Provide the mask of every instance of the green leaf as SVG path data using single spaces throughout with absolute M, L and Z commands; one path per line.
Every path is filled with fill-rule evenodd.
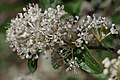
M 28 67 L 31 73 L 35 72 L 37 68 L 38 59 L 34 59 L 34 54 L 31 59 L 28 59 Z M 36 49 L 36 54 L 39 56 L 41 54 L 41 50 L 40 49 Z
M 84 66 L 82 66 L 82 69 L 90 73 L 92 73 L 97 74 L 102 73 L 102 69 L 98 62 L 92 57 L 90 52 L 86 46 L 84 46 L 86 51 L 85 52 L 84 54 L 83 52 L 83 59 L 84 63 L 83 61 Z
M 57 64 L 52 64 L 53 68 L 55 69 L 59 69 L 60 65 L 56 63 Z
M 109 76 L 107 76 L 102 73 L 103 74 L 93 74 L 92 77 L 93 75 L 96 79 L 97 80 L 108 80 Z
M 28 59 L 28 67 L 31 73 L 35 72 L 37 68 L 37 63 L 38 59 L 36 59 L 33 61 L 32 59 Z
M 80 65 L 80 69 L 81 69 L 89 73 L 93 73 L 95 72 L 84 63 L 86 62 L 81 62 Z

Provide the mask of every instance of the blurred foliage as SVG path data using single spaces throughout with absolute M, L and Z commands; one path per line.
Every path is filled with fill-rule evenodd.
M 65 3 L 63 3 L 65 6 L 65 10 L 69 13 L 75 15 L 79 15 L 80 10 L 80 6 L 83 0 L 68 0 L 70 1 L 66 0 L 67 1 L 61 0 Z
M 16 4 L 12 5 L 14 4 L 5 3 L 3 4 L 1 4 L 0 7 L 0 12 L 6 12 L 13 11 L 18 8 L 20 8 L 24 6 L 24 4 L 19 3 L 17 4 Z
M 74 77 L 69 77 L 66 79 L 64 80 L 79 80 Z
M 120 24 L 120 1 L 116 2 L 113 6 L 113 10 L 114 12 L 112 16 L 110 17 L 112 17 L 112 21 L 116 24 Z

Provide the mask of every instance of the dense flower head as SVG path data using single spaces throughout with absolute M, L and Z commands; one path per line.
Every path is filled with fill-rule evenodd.
M 89 35 L 93 35 L 94 37 L 100 41 L 101 41 L 111 34 L 118 34 L 118 32 L 115 26 L 116 25 L 111 22 L 111 21 L 104 17 L 98 16 L 94 14 L 93 16 L 88 16 L 90 15 L 86 16 L 86 17 L 83 21 L 83 23 L 79 25 L 81 25 L 85 28 L 86 28 L 86 32 L 87 31 Z M 90 37 L 89 38 L 90 40 Z
M 105 58 L 102 63 L 104 64 L 104 68 L 103 73 L 106 75 L 110 75 L 108 79 L 109 80 L 119 80 L 120 78 L 120 56 L 117 57 L 119 58 L 115 58 L 111 60 L 109 58 Z
M 35 58 L 38 58 L 38 55 L 36 53 L 36 49 L 44 49 L 49 45 L 47 44 L 52 45 L 52 43 L 52 42 L 56 41 L 57 38 L 58 40 L 58 36 L 55 33 L 60 24 L 60 20 L 61 16 L 65 14 L 65 11 L 63 10 L 64 6 L 57 6 L 57 9 L 49 8 L 49 9 L 42 12 L 41 7 L 40 9 L 36 3 L 36 5 L 32 4 L 30 4 L 26 7 L 28 8 L 23 8 L 24 13 L 18 13 L 18 14 L 15 19 L 12 19 L 10 25 L 10 26 L 7 31 L 7 41 L 10 45 L 13 51 L 17 51 L 18 55 L 23 59 L 27 58 L 31 58 L 35 53 Z M 52 39 L 53 41 L 50 43 L 50 42 Z
M 43 36 L 38 32 L 38 28 L 40 27 L 42 27 L 37 24 L 40 19 L 40 18 L 43 14 L 41 13 L 41 9 L 38 8 L 38 5 L 35 5 L 29 4 L 28 8 L 24 8 L 22 9 L 26 12 L 24 13 L 18 13 L 18 14 L 15 19 L 12 19 L 10 25 L 10 26 L 7 31 L 7 38 L 6 38 L 8 43 L 9 43 L 11 48 L 12 48 L 13 51 L 17 51 L 17 54 L 20 55 L 21 58 L 23 59 L 27 58 L 31 58 L 33 54 L 36 54 L 36 50 L 35 50 L 38 46 L 39 43 L 42 39 L 43 38 L 38 36 Z M 38 55 L 36 55 L 36 58 L 38 58 Z

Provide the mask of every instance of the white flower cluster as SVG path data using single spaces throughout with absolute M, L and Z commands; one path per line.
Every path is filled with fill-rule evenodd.
M 102 62 L 103 65 L 104 63 L 105 70 L 104 68 L 103 72 L 105 75 L 109 75 L 111 76 L 107 79 L 110 80 L 120 80 L 120 56 L 117 57 L 119 58 L 115 58 L 111 60 L 109 58 L 105 58 Z
M 66 72 L 69 71 L 74 70 L 74 73 L 78 73 L 77 72 L 76 68 L 79 68 L 79 65 L 77 61 L 78 60 L 76 56 L 75 59 L 71 59 L 68 64 L 69 64 L 69 66 L 66 70 Z
M 91 41 L 94 36 L 100 36 L 101 34 L 98 29 L 102 27 L 109 30 L 111 32 L 106 34 L 103 31 L 102 34 L 102 39 L 104 38 L 103 35 L 105 36 L 109 34 L 118 34 L 117 30 L 115 29 L 114 25 L 110 25 L 113 27 L 111 29 L 107 28 L 109 27 L 105 17 L 98 17 L 98 18 L 95 16 L 92 17 L 88 16 L 87 17 L 83 22 L 83 24 L 79 24 L 79 18 L 77 15 L 76 17 L 70 16 L 68 18 L 64 19 L 61 18 L 68 13 L 64 11 L 64 6 L 57 5 L 56 9 L 52 8 L 48 8 L 48 10 L 42 11 L 42 9 L 36 4 L 30 4 L 25 8 L 23 8 L 24 13 L 18 13 L 18 14 L 16 18 L 11 20 L 10 26 L 6 32 L 7 33 L 6 38 L 6 39 L 13 51 L 16 51 L 19 56 L 23 59 L 32 59 L 30 58 L 38 59 L 39 57 L 37 53 L 36 54 L 36 50 L 40 50 L 41 52 L 45 53 L 49 50 L 51 52 L 55 50 L 59 50 L 60 47 L 66 45 L 67 48 L 70 48 L 71 51 L 75 48 L 81 47 L 79 48 L 84 49 L 83 44 L 88 44 L 90 40 Z M 70 67 L 69 69 L 73 69 L 71 67 L 77 67 L 80 65 L 76 63 L 76 60 L 74 56 L 70 58 L 69 59 L 68 63 L 70 64 Z M 66 57 L 65 55 L 69 56 L 70 55 L 75 53 L 73 52 L 71 52 L 67 54 L 62 53 L 63 52 L 57 51 L 60 52 L 59 54 L 63 56 L 61 57 Z M 61 50 L 61 51 L 65 52 L 62 50 Z M 54 52 L 53 54 L 55 54 Z
M 84 28 L 88 28 L 86 29 L 89 35 L 91 34 L 91 37 L 93 35 L 94 36 L 99 40 L 101 41 L 102 40 L 111 34 L 118 34 L 118 32 L 115 26 L 115 24 L 112 24 L 107 18 L 99 16 L 98 18 L 96 15 L 91 16 L 93 17 L 89 16 L 86 16 L 88 17 L 84 20 L 83 21 L 82 25 Z
M 53 45 L 54 42 L 57 42 L 57 40 L 61 41 L 58 38 L 59 32 L 57 35 L 57 31 L 60 26 L 62 26 L 60 22 L 60 19 L 65 13 L 64 9 L 63 11 L 64 6 L 57 6 L 57 9 L 49 8 L 49 9 L 42 12 L 41 7 L 40 9 L 36 3 L 36 5 L 32 4 L 29 4 L 27 8 L 23 8 L 24 13 L 18 13 L 18 16 L 14 19 L 11 20 L 10 26 L 6 32 L 7 33 L 7 37 L 6 39 L 13 51 L 17 51 L 18 55 L 23 59 L 27 58 L 28 59 L 32 57 L 34 55 L 35 59 L 39 58 L 38 57 L 38 55 L 36 53 L 36 49 L 44 49 L 48 47 Z

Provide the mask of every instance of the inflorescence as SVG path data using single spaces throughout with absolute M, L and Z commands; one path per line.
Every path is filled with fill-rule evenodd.
M 80 22 L 80 18 L 77 16 L 70 16 L 65 19 L 62 19 L 63 16 L 68 14 L 68 13 L 64 11 L 64 6 L 62 5 L 63 6 L 58 5 L 55 9 L 53 8 L 48 8 L 48 10 L 42 11 L 42 9 L 36 4 L 30 4 L 25 8 L 23 8 L 24 13 L 18 13 L 18 14 L 15 19 L 12 19 L 10 25 L 10 26 L 7 31 L 6 30 L 7 35 L 6 39 L 13 51 L 16 51 L 17 53 L 21 58 L 22 59 L 30 59 L 34 54 L 34 59 L 38 59 L 39 57 L 37 53 L 36 55 L 36 50 L 40 50 L 40 52 L 45 54 L 47 51 L 51 51 L 48 53 L 50 53 L 52 58 L 53 58 L 55 54 L 56 59 L 57 57 L 57 56 L 65 59 L 69 63 L 66 63 L 64 60 L 62 64 L 68 64 L 70 66 L 65 70 L 70 70 L 73 68 L 79 67 L 79 64 L 75 61 L 77 61 L 77 57 L 73 56 L 68 59 L 67 58 L 68 55 L 74 54 L 73 49 L 76 48 L 81 48 L 81 50 L 85 48 L 84 47 L 83 45 L 88 45 L 91 40 L 92 42 L 92 39 L 97 38 L 97 40 L 101 41 L 106 37 L 111 34 L 118 34 L 118 32 L 115 27 L 115 25 L 111 23 L 104 17 L 98 17 L 94 15 L 92 16 L 86 16 L 85 21 L 84 19 L 81 25 Z M 104 32 L 104 30 L 108 31 L 109 32 Z M 66 52 L 67 54 L 63 53 Z M 66 49 L 67 47 L 67 51 Z
M 104 64 L 104 68 L 103 73 L 106 75 L 110 75 L 108 79 L 109 80 L 119 80 L 120 78 L 120 56 L 117 57 L 119 58 L 115 58 L 111 60 L 109 58 L 105 58 L 102 62 Z

